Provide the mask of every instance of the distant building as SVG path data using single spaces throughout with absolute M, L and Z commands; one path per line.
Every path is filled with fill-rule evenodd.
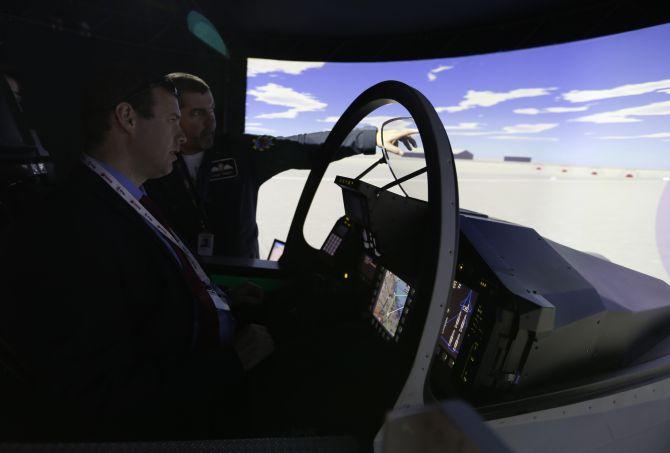
M 527 163 L 531 162 L 531 157 L 517 156 L 504 156 L 504 161 L 507 162 L 527 162 Z
M 465 150 L 458 153 L 454 154 L 454 158 L 457 159 L 462 159 L 473 160 L 473 153 L 470 152 L 466 150 Z
M 462 151 L 462 152 L 454 154 L 454 158 L 456 159 L 460 159 L 473 160 L 473 156 L 474 157 L 472 153 L 466 150 Z M 425 159 L 425 154 L 422 152 L 405 152 L 402 157 L 409 157 L 420 158 Z
M 422 152 L 405 152 L 402 157 L 419 158 L 425 159 L 425 154 Z

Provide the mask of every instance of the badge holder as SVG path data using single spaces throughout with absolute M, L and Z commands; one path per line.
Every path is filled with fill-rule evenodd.
M 198 255 L 203 256 L 212 256 L 214 248 L 214 234 L 203 232 L 198 235 L 197 246 L 197 251 Z

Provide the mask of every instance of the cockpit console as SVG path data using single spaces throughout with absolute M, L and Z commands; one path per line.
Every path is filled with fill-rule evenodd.
M 393 233 L 389 233 L 389 226 L 398 221 L 402 222 L 393 202 L 388 202 L 387 197 L 379 197 L 375 187 L 358 180 L 338 176 L 336 182 L 342 189 L 345 211 L 345 215 L 336 222 L 321 248 L 322 261 L 330 268 L 336 269 L 345 275 L 354 277 L 359 287 L 359 293 L 369 301 L 368 313 L 372 324 L 382 339 L 398 343 L 402 337 L 415 294 L 415 272 L 405 272 L 408 268 L 406 260 L 401 266 L 393 266 L 399 260 L 390 258 L 398 255 L 388 254 L 388 250 L 399 249 L 398 245 L 381 246 L 388 243 Z M 392 199 L 397 202 L 406 197 L 398 197 Z M 377 239 L 377 233 L 381 234 L 381 245 Z M 392 213 L 396 218 L 387 220 Z M 412 200 L 419 204 L 424 203 L 418 200 Z M 412 261 L 418 258 L 409 256 Z
M 668 288 L 657 280 L 546 240 L 531 229 L 468 212 L 462 212 L 457 267 L 450 300 L 444 300 L 444 312 L 429 377 L 431 392 L 437 398 L 463 397 L 476 404 L 487 404 L 516 395 L 531 394 L 538 389 L 571 378 L 594 376 L 630 360 L 667 333 L 663 326 L 670 322 L 670 309 L 662 302 Z M 418 273 L 429 238 L 416 237 L 407 242 L 407 231 L 417 228 L 427 216 L 427 203 L 385 191 L 360 180 L 338 176 L 335 181 L 342 189 L 346 214 L 335 225 L 321 249 L 324 260 L 332 267 L 355 279 L 362 299 L 366 299 L 369 322 L 380 338 L 394 344 L 415 344 L 417 339 L 406 337 L 420 335 L 419 316 L 415 319 L 414 300 L 426 296 Z M 613 293 L 602 276 L 618 273 L 629 285 Z

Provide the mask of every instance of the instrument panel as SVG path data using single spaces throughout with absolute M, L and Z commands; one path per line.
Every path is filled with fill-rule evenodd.
M 448 304 L 445 317 L 440 331 L 439 344 L 445 354 L 453 359 L 457 358 L 464 340 L 470 321 L 475 310 L 478 296 L 477 292 L 458 281 L 454 281 L 452 287 L 453 290 L 452 297 Z
M 561 364 L 568 364 L 568 357 L 535 353 L 544 343 L 550 351 L 568 351 L 574 358 L 586 355 L 580 342 L 569 349 L 564 344 L 577 341 L 562 330 L 552 332 L 556 307 L 561 303 L 574 312 L 573 324 L 589 332 L 588 317 L 576 309 L 596 304 L 598 299 L 588 300 L 587 305 L 569 305 L 570 301 L 552 303 L 546 300 L 556 269 L 569 269 L 564 259 L 533 230 L 471 213 L 461 213 L 457 266 L 449 300 L 444 301 L 444 309 L 435 345 L 429 376 L 432 394 L 437 398 L 463 397 L 474 403 L 495 401 L 515 389 L 529 389 L 552 378 Z M 406 233 L 427 219 L 425 202 L 389 193 L 361 181 L 338 177 L 335 182 L 342 187 L 346 214 L 337 222 L 321 249 L 324 262 L 345 278 L 355 276 L 356 299 L 364 310 L 377 337 L 409 358 L 422 336 L 431 296 L 422 285 L 422 267 L 431 241 L 422 232 L 412 235 Z M 609 365 L 598 357 L 590 357 L 593 371 Z M 580 275 L 573 275 L 574 286 L 583 285 Z M 584 297 L 598 296 L 591 292 L 584 292 Z M 583 371 L 575 366 L 574 374 Z
M 376 323 L 378 332 L 386 339 L 393 340 L 397 342 L 402 334 L 405 321 L 409 313 L 413 300 L 415 292 L 407 283 L 392 272 L 380 265 L 377 270 L 375 290 L 373 291 L 372 302 L 370 308 L 373 319 Z

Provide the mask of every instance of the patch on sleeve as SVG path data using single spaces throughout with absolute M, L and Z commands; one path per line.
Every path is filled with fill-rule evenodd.
M 252 146 L 254 150 L 259 151 L 266 151 L 270 149 L 274 144 L 274 137 L 266 135 L 262 135 L 255 138 L 252 142 Z
M 218 180 L 236 177 L 238 173 L 236 162 L 234 158 L 227 158 L 225 159 L 212 160 L 211 165 L 209 179 L 211 181 L 216 181 Z

